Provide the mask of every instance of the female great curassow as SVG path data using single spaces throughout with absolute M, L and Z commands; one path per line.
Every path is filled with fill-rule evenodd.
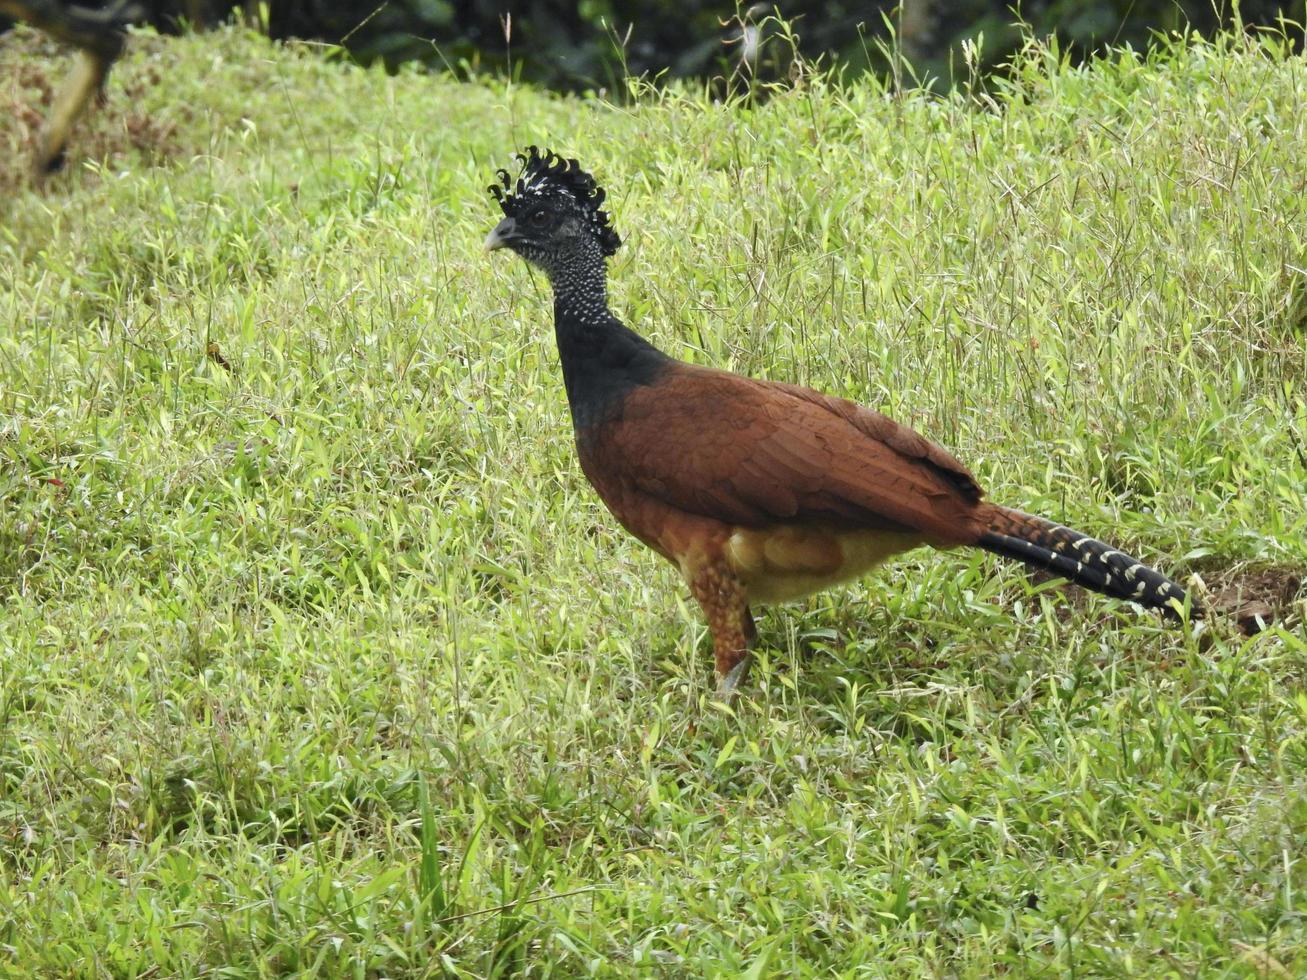
M 530 147 L 515 185 L 505 170 L 492 190 L 505 215 L 486 240 L 487 249 L 509 248 L 546 272 L 555 298 L 555 331 L 582 470 L 612 513 L 627 530 L 678 567 L 710 623 L 722 693 L 732 693 L 747 668 L 749 646 L 756 634 L 748 604 L 800 597 L 861 574 L 893 555 L 926 544 L 939 548 L 973 546 L 1053 572 L 1094 591 L 1183 615 L 1187 594 L 1159 572 L 1100 541 L 1042 518 L 989 503 L 968 470 L 943 449 L 875 411 L 795 385 L 767 382 L 676 361 L 655 348 L 611 314 L 606 301 L 606 260 L 621 244 L 601 206 L 605 194 L 577 163 Z

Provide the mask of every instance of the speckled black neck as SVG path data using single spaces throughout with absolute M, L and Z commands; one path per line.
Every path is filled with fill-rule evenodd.
M 555 331 L 569 405 L 578 441 L 583 439 L 587 430 L 619 415 L 623 399 L 634 388 L 653 383 L 672 360 L 618 320 L 607 308 L 605 260 L 597 248 L 569 256 L 548 270 L 555 297 Z

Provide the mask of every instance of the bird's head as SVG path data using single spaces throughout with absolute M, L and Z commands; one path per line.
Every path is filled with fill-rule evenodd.
M 600 208 L 606 194 L 576 160 L 560 158 L 549 150 L 542 153 L 533 145 L 516 157 L 523 165 L 515 183 L 505 169 L 497 172 L 500 183 L 488 188 L 506 215 L 485 240 L 488 251 L 506 247 L 543 269 L 555 282 L 580 263 L 587 265 L 613 255 L 622 242 L 609 223 L 609 215 Z

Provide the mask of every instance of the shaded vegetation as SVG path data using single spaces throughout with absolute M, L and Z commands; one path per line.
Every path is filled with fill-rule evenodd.
M 1244 0 L 1237 4 L 1197 0 L 1033 0 L 1015 5 L 1006 0 L 826 0 L 727 5 L 707 0 L 544 0 L 508 4 L 501 0 L 394 0 L 362 4 L 352 0 L 271 1 L 263 5 L 229 0 L 136 0 L 152 24 L 164 30 L 219 24 L 234 15 L 263 26 L 272 38 L 318 40 L 341 46 L 362 63 L 381 61 L 392 68 L 413 61 L 443 68 L 510 75 L 561 89 L 623 91 L 628 76 L 714 79 L 724 89 L 736 91 L 759 79 L 772 81 L 792 75 L 797 57 L 858 72 L 909 73 L 919 81 L 942 85 L 971 83 L 1005 67 L 1027 35 L 1050 40 L 1075 63 L 1112 45 L 1147 49 L 1156 36 L 1196 31 L 1207 37 L 1222 29 L 1267 27 L 1286 33 L 1300 46 L 1307 10 L 1304 0 Z

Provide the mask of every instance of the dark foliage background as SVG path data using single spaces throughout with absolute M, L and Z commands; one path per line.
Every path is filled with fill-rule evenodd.
M 1154 33 L 1191 28 L 1206 34 L 1241 23 L 1246 27 L 1272 27 L 1287 20 L 1289 35 L 1301 43 L 1307 0 L 1246 0 L 1236 5 L 1218 0 L 1031 0 L 1016 7 L 1008 0 L 903 0 L 902 4 L 861 0 L 784 0 L 741 7 L 705 0 L 273 0 L 264 4 L 226 0 L 143 0 L 151 21 L 163 30 L 214 23 L 238 13 L 279 39 L 298 38 L 341 44 L 358 60 L 395 66 L 413 60 L 469 70 L 505 72 L 563 90 L 610 87 L 627 73 L 728 79 L 775 78 L 790 70 L 796 51 L 808 60 L 825 59 L 855 70 L 888 70 L 885 43 L 893 34 L 918 77 L 949 84 L 968 76 L 961 53 L 965 41 L 983 40 L 978 71 L 993 71 L 1021 41 L 1021 20 L 1038 36 L 1055 35 L 1063 49 L 1077 60 L 1112 43 L 1146 47 Z M 792 32 L 780 27 L 776 14 L 790 25 Z

